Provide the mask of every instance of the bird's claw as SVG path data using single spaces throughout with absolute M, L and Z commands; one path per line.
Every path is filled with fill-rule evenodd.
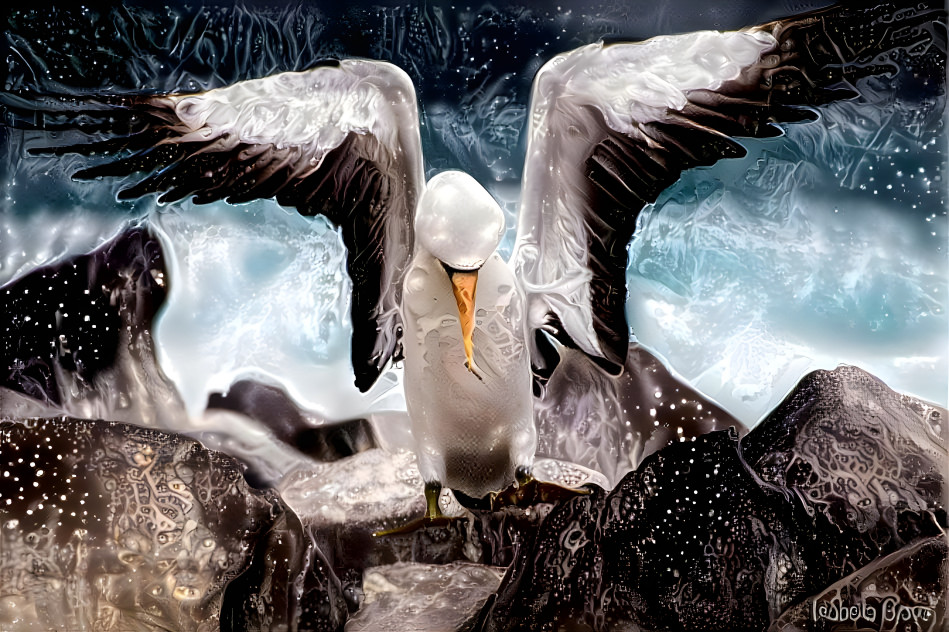
M 403 525 L 389 529 L 373 532 L 372 537 L 382 537 L 396 535 L 408 535 L 431 527 L 436 528 L 442 528 L 451 526 L 453 522 L 459 521 L 459 517 L 447 516 L 440 514 L 436 516 L 429 516 L 427 515 L 414 519 Z
M 550 482 L 540 481 L 532 476 L 528 475 L 518 479 L 518 483 L 510 486 L 502 491 L 492 494 L 491 499 L 492 510 L 496 511 L 508 506 L 516 506 L 520 507 L 534 505 L 540 503 L 555 503 L 565 501 L 577 496 L 590 494 L 589 489 L 579 488 L 569 488 Z
M 390 529 L 374 532 L 373 537 L 410 534 L 430 527 L 441 528 L 449 526 L 460 518 L 444 515 L 439 507 L 438 501 L 442 487 L 438 481 L 430 481 L 425 484 L 426 509 L 424 515 L 398 527 Z

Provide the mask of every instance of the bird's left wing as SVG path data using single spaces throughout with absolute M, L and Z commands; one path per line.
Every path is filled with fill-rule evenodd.
M 618 373 L 624 365 L 630 337 L 625 315 L 627 251 L 640 211 L 689 168 L 745 155 L 745 149 L 732 137 L 769 137 L 782 133 L 774 124 L 816 119 L 817 113 L 804 107 L 859 96 L 860 80 L 879 77 L 884 90 L 901 84 L 893 76 L 909 69 L 945 85 L 945 9 L 932 0 L 909 7 L 883 2 L 866 7 L 835 7 L 735 32 L 700 32 L 655 38 L 641 43 L 586 46 L 554 58 L 543 67 L 534 81 L 517 239 L 511 261 L 528 295 L 533 328 L 544 328 Z M 535 370 L 543 363 L 543 335 L 535 337 Z M 920 91 L 938 94 L 938 85 Z
M 402 274 L 412 253 L 414 209 L 424 181 L 415 90 L 409 77 L 394 65 L 371 60 L 342 60 L 301 72 L 290 72 L 242 82 L 201 93 L 145 96 L 43 97 L 3 94 L 8 124 L 42 129 L 45 146 L 30 153 L 109 155 L 113 159 L 86 167 L 72 175 L 80 179 L 144 174 L 117 192 L 121 200 L 160 192 L 162 203 L 193 196 L 198 203 L 225 200 L 234 204 L 269 197 L 306 215 L 322 214 L 341 228 L 348 254 L 348 271 L 353 284 L 352 313 L 353 328 L 352 359 L 358 388 L 368 390 L 389 361 L 401 357 L 399 306 Z M 77 143 L 75 134 L 58 146 L 48 146 L 56 130 L 85 132 Z

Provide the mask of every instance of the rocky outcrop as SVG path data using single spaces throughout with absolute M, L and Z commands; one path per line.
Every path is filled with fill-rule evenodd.
M 0 423 L 0 495 L 0 579 L 0 626 L 4 629 L 94 629 L 259 630 L 264 629 L 341 630 L 347 611 L 337 580 L 296 516 L 273 491 L 255 490 L 245 482 L 238 461 L 178 435 L 112 422 L 95 422 L 64 418 Z

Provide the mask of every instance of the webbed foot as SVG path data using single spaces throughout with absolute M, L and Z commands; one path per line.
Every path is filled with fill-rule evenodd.
M 452 523 L 461 519 L 460 517 L 446 516 L 442 514 L 430 517 L 426 515 L 412 520 L 405 524 L 390 529 L 374 532 L 372 537 L 380 537 L 396 535 L 407 535 L 431 527 L 439 528 L 450 526 Z
M 442 487 L 438 482 L 425 483 L 426 511 L 422 517 L 414 519 L 403 525 L 372 533 L 373 537 L 379 537 L 395 535 L 405 535 L 430 527 L 440 528 L 449 526 L 462 518 L 443 515 L 439 507 L 438 502 Z
M 491 502 L 492 510 L 496 511 L 507 506 L 517 506 L 521 507 L 533 505 L 540 503 L 556 503 L 565 501 L 576 496 L 590 494 L 589 490 L 582 488 L 570 488 L 549 482 L 541 481 L 533 477 L 529 470 L 518 466 L 515 474 L 517 482 L 505 489 L 492 495 Z

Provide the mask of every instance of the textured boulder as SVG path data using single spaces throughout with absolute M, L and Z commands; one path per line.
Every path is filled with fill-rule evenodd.
M 825 547 L 829 572 L 828 583 L 922 536 L 933 535 L 936 524 L 946 526 L 946 489 L 944 476 L 949 458 L 945 440 L 947 411 L 907 395 L 898 394 L 869 373 L 853 366 L 842 366 L 832 371 L 817 371 L 805 376 L 794 391 L 742 441 L 743 456 L 764 482 L 789 491 L 797 505 L 804 507 L 808 515 L 808 523 L 797 525 L 798 531 L 837 531 L 842 548 Z
M 638 470 L 631 473 L 609 494 L 601 491 L 574 500 L 552 511 L 542 526 L 533 547 L 515 562 L 515 571 L 501 589 L 487 629 L 531 630 L 579 621 L 593 629 L 621 629 L 634 626 L 650 629 L 761 630 L 771 621 L 766 582 L 775 560 L 787 559 L 791 535 L 787 529 L 789 508 L 775 491 L 760 487 L 753 474 L 742 464 L 735 432 L 719 431 L 685 443 L 674 444 L 647 459 Z
M 504 570 L 479 564 L 461 563 L 434 565 L 399 563 L 366 570 L 364 584 L 365 598 L 363 606 L 347 623 L 347 632 L 387 632 L 395 630 L 411 630 L 415 632 L 441 632 L 460 629 L 496 590 Z
M 881 557 L 901 551 L 915 560 L 917 543 L 944 536 L 946 525 L 944 470 L 948 460 L 943 430 L 946 411 L 893 391 L 859 368 L 845 367 L 809 374 L 775 411 L 740 442 L 733 431 L 720 431 L 668 446 L 649 457 L 609 493 L 600 490 L 555 507 L 517 558 L 499 590 L 497 600 L 483 611 L 484 630 L 554 629 L 560 625 L 596 630 L 765 630 L 785 613 L 792 619 L 805 600 L 855 572 L 873 573 Z M 919 603 L 930 603 L 934 588 L 946 589 L 934 568 L 945 565 L 944 549 L 935 548 L 905 569 L 921 569 Z M 944 608 L 933 602 L 934 629 L 944 624 Z M 898 604 L 915 608 L 917 597 L 902 598 L 894 587 Z
M 828 632 L 839 627 L 863 629 L 944 630 L 946 621 L 947 542 L 944 535 L 919 540 L 875 561 L 787 611 L 769 628 L 769 632 Z
M 66 419 L 0 423 L 0 538 L 0 628 L 7 629 L 89 629 L 120 630 L 154 628 L 182 630 L 259 629 L 340 630 L 347 611 L 336 579 L 296 517 L 273 491 L 257 491 L 247 484 L 237 461 L 181 436 L 113 422 L 94 422 Z
M 149 426 L 173 428 L 182 426 L 185 415 L 178 393 L 157 365 L 152 340 L 152 321 L 165 300 L 168 289 L 164 258 L 158 237 L 143 228 L 130 228 L 91 253 L 37 269 L 3 287 L 4 309 L 0 317 L 0 365 L 8 369 L 0 373 L 0 414 L 16 418 L 61 414 L 90 419 L 103 418 Z

